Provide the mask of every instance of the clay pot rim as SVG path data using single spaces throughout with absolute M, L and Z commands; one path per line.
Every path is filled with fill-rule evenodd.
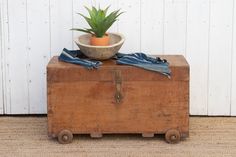
M 85 47 L 96 48 L 111 48 L 119 45 L 123 43 L 124 43 L 125 39 L 124 35 L 123 35 L 119 33 L 106 33 L 109 35 L 110 34 L 117 35 L 121 37 L 121 40 L 118 42 L 114 44 L 106 46 L 100 46 L 88 45 L 80 42 L 78 36 L 77 39 L 76 37 L 74 41 L 80 45 Z M 80 36 L 87 35 L 88 35 L 88 34 L 84 34 Z
M 109 34 L 107 33 L 105 34 L 101 37 L 96 37 L 96 35 L 91 35 L 91 37 L 98 38 L 110 37 L 109 36 Z M 113 34 L 114 34 L 114 33 L 113 32 Z

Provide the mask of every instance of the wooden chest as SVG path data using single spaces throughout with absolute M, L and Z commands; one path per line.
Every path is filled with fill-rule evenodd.
M 57 57 L 52 58 L 47 67 L 48 110 L 48 135 L 51 137 L 58 137 L 59 143 L 71 143 L 74 134 L 89 134 L 93 137 L 100 137 L 104 134 L 119 133 L 139 133 L 146 137 L 152 137 L 156 134 L 164 134 L 168 143 L 177 143 L 181 138 L 188 137 L 189 131 L 189 65 L 183 56 L 177 55 L 170 55 L 168 56 L 161 56 L 169 61 L 172 74 L 171 79 L 161 74 L 126 65 L 116 65 L 115 60 L 104 61 L 102 66 L 96 70 L 88 70 L 81 66 L 58 61 Z

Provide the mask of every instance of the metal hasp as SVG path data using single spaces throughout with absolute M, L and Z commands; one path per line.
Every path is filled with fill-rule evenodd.
M 116 103 L 118 104 L 122 101 L 123 97 L 121 93 L 122 80 L 121 75 L 121 71 L 115 71 L 115 88 L 116 86 L 115 99 Z

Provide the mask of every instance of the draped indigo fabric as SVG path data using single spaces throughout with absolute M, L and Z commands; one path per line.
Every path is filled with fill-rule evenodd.
M 171 74 L 171 72 L 169 68 L 169 64 L 167 61 L 167 60 L 159 58 L 160 57 L 155 58 L 147 55 L 143 53 L 139 53 L 125 54 L 119 53 L 115 56 L 117 59 L 117 64 L 131 65 L 134 66 L 148 70 L 158 72 L 168 76 L 172 75 Z
M 103 62 L 87 59 L 89 58 L 82 58 L 83 56 L 82 52 L 79 50 L 67 50 L 65 47 L 59 57 L 59 60 L 66 62 L 72 63 L 75 64 L 81 65 L 89 69 L 98 68 L 102 63 Z
M 169 68 L 169 64 L 167 61 L 167 60 L 159 58 L 160 57 L 155 58 L 147 55 L 143 53 L 134 53 L 128 54 L 118 53 L 112 58 L 116 60 L 117 64 L 129 65 L 141 68 L 152 71 L 158 72 L 169 77 L 170 77 L 171 73 L 170 69 Z M 66 62 L 72 63 L 74 64 L 78 64 L 85 67 L 90 69 L 99 68 L 102 64 L 102 62 L 94 60 L 88 59 L 90 58 L 85 58 L 85 57 L 80 50 L 68 50 L 64 48 L 60 56 L 59 55 L 59 60 Z

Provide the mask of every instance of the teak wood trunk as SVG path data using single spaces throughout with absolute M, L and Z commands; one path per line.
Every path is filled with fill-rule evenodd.
M 189 131 L 189 65 L 183 56 L 177 55 L 166 55 L 161 57 L 167 59 L 170 64 L 172 75 L 170 79 L 162 74 L 126 65 L 116 65 L 115 60 L 104 61 L 102 66 L 98 69 L 94 70 L 89 70 L 81 66 L 58 61 L 58 57 L 53 57 L 47 67 L 48 110 L 48 135 L 51 137 L 58 137 L 59 143 L 67 143 L 71 142 L 74 134 L 89 134 L 93 137 L 100 137 L 104 134 L 119 133 L 140 133 L 145 137 L 152 137 L 156 134 L 164 134 L 168 143 L 175 143 L 179 141 L 181 137 L 188 137 Z

